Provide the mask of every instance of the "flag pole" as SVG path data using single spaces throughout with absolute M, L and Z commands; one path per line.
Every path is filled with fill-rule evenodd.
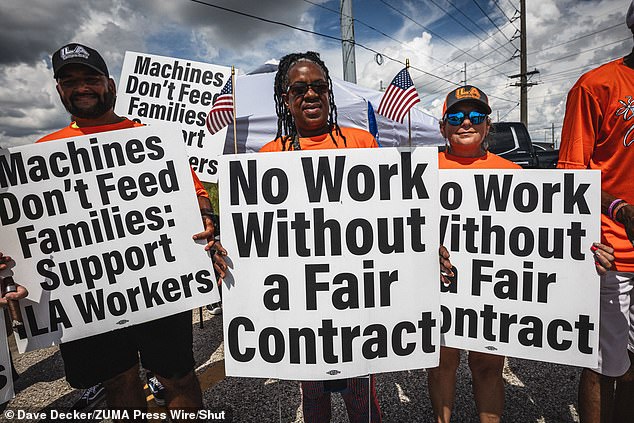
M 235 82 L 235 68 L 233 65 L 231 69 L 232 90 L 233 124 L 234 148 L 234 153 L 236 154 L 238 153 L 237 144 L 237 138 L 236 115 L 236 110 L 235 93 L 236 89 Z
M 408 111 L 408 144 L 411 149 L 412 144 L 411 139 L 411 118 L 410 114 L 411 110 L 411 106 L 410 109 Z M 406 69 L 409 74 L 409 68 L 410 66 L 409 59 L 406 59 Z

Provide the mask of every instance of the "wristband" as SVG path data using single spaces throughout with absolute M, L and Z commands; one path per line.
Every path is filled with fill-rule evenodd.
M 617 221 L 616 218 L 619 211 L 626 206 L 630 205 L 627 202 L 623 201 L 617 205 L 614 209 L 613 211 L 613 215 L 612 220 Z
M 200 211 L 201 215 L 204 216 L 210 216 L 214 215 L 213 209 L 209 208 L 201 208 Z
M 615 219 L 615 215 L 614 211 L 615 207 L 624 201 L 625 200 L 619 198 L 612 201 L 612 202 L 608 208 L 608 211 L 607 215 L 613 220 Z

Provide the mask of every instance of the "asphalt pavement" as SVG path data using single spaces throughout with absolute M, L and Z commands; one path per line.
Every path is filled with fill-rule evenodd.
M 205 407 L 217 416 L 224 411 L 225 421 L 240 422 L 302 422 L 300 389 L 298 382 L 266 379 L 223 377 L 222 316 L 213 316 L 205 310 L 203 314 L 203 328 L 199 326 L 198 311 L 194 313 L 194 346 L 197 370 L 203 389 Z M 578 422 L 576 407 L 576 396 L 580 368 L 511 358 L 507 360 L 504 372 L 506 385 L 503 421 L 517 423 L 531 422 L 548 423 Z M 81 391 L 71 388 L 65 381 L 62 361 L 57 346 L 20 355 L 14 352 L 14 363 L 21 376 L 15 384 L 16 396 L 8 405 L 7 410 L 26 410 L 33 413 L 43 410 L 67 410 L 81 396 Z M 433 414 L 427 392 L 427 377 L 424 369 L 377 375 L 377 391 L 385 423 L 433 422 Z M 472 394 L 470 375 L 464 353 L 458 373 L 456 401 L 452 422 L 478 422 Z M 341 395 L 334 394 L 332 399 L 333 411 L 332 422 L 348 422 Z M 31 418 L 18 421 L 55 421 L 48 419 Z M 16 421 L 1 414 L 0 421 Z M 150 410 L 161 410 L 150 400 Z

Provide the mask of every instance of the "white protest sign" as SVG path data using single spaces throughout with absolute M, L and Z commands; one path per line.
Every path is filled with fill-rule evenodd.
M 45 142 L 0 151 L 0 213 L 2 252 L 12 257 L 15 262 L 13 279 L 29 289 L 29 296 L 20 302 L 27 332 L 15 335 L 20 351 L 36 349 L 155 319 L 216 301 L 219 297 L 211 262 L 203 248 L 204 242 L 192 241 L 192 235 L 203 230 L 191 173 L 183 144 L 175 141 L 181 134 L 174 126 L 154 125 Z
M 0 308 L 0 405 L 10 400 L 15 396 L 14 392 L 11 359 L 9 353 L 8 341 L 5 326 L 5 316 L 4 311 Z
M 439 293 L 437 167 L 437 149 L 418 148 L 411 151 L 383 148 L 261 153 L 223 156 L 220 162 L 221 176 L 219 183 L 223 240 L 233 264 L 223 287 L 225 354 L 225 374 L 234 376 L 313 380 L 336 379 L 375 373 L 437 366 L 439 354 Z
M 130 118 L 139 118 L 143 124 L 170 123 L 183 130 L 181 140 L 186 144 L 191 166 L 202 181 L 217 182 L 217 158 L 223 151 L 227 128 L 223 129 L 214 135 L 210 134 L 206 126 L 206 117 L 215 99 L 231 76 L 231 68 L 183 59 L 126 51 L 117 92 L 115 111 Z
M 450 251 L 452 263 L 457 270 L 457 283 L 441 288 L 443 345 L 477 351 L 529 359 L 596 368 L 599 325 L 599 280 L 590 248 L 593 242 L 600 240 L 600 173 L 595 171 L 521 170 L 440 170 L 441 242 Z

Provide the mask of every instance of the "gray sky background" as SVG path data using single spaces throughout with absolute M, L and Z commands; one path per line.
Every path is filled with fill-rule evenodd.
M 68 124 L 69 119 L 55 91 L 49 55 L 67 42 L 80 42 L 99 50 L 106 60 L 114 79 L 118 82 L 124 53 L 129 50 L 238 67 L 243 72 L 249 72 L 269 59 L 278 59 L 286 53 L 311 49 L 320 52 L 333 75 L 342 78 L 341 44 L 331 39 L 217 9 L 201 3 L 216 5 L 334 37 L 340 37 L 338 0 L 137 0 L 3 0 L 0 7 L 0 147 L 33 143 L 38 137 Z M 444 97 L 449 90 L 463 83 L 465 62 L 468 83 L 479 87 L 489 94 L 495 120 L 519 120 L 519 90 L 508 76 L 519 73 L 519 58 L 512 58 L 520 40 L 509 41 L 520 26 L 520 20 L 511 21 L 520 0 L 353 0 L 356 43 L 383 53 L 384 63 L 378 66 L 373 52 L 356 46 L 358 84 L 375 89 L 387 85 L 403 65 L 393 59 L 403 62 L 408 58 L 412 66 L 410 71 L 422 100 L 417 107 L 439 117 Z M 550 140 L 552 123 L 558 140 L 568 90 L 583 72 L 629 53 L 633 45 L 632 34 L 625 24 L 625 15 L 630 0 L 526 0 L 528 68 L 541 72 L 530 80 L 537 84 L 529 89 L 529 128 L 536 141 Z

